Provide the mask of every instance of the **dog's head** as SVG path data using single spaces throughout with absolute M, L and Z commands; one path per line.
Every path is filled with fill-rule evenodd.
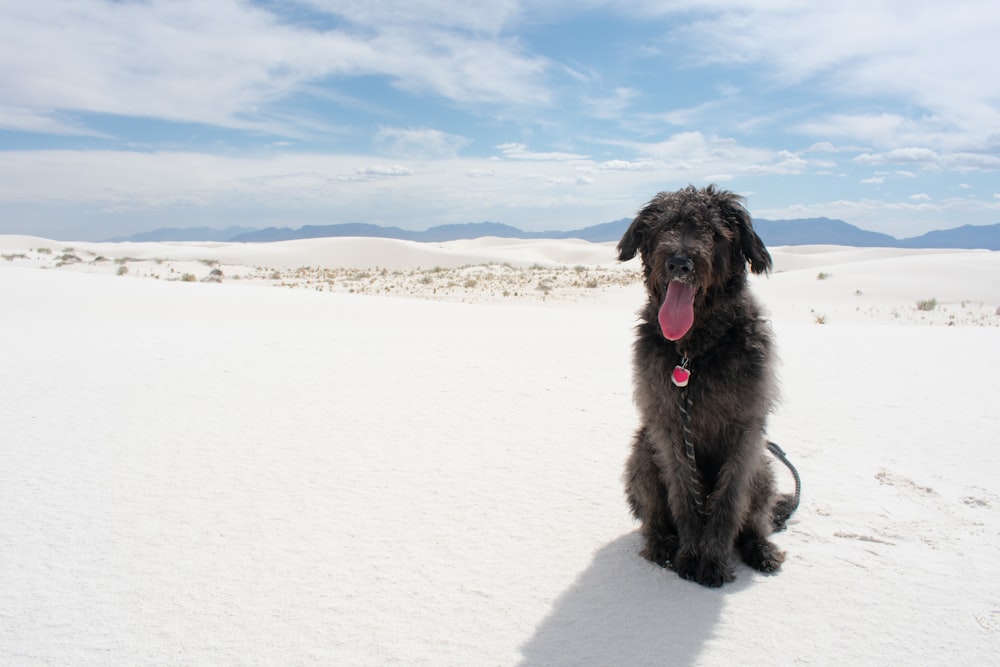
M 692 186 L 675 192 L 661 192 L 639 212 L 618 245 L 619 260 L 626 261 L 641 253 L 647 291 L 660 307 L 658 316 L 663 335 L 670 340 L 680 340 L 694 324 L 695 303 L 723 290 L 744 284 L 748 262 L 751 271 L 758 274 L 767 272 L 772 267 L 772 260 L 763 242 L 753 229 L 750 214 L 744 209 L 742 196 L 710 186 L 699 190 Z

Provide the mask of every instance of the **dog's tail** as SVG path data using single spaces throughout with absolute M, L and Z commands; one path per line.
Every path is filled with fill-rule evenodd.
M 775 506 L 773 520 L 775 532 L 783 530 L 787 527 L 787 521 L 799 506 L 801 493 L 801 479 L 796 469 L 788 459 L 782 448 L 772 441 L 768 441 L 767 446 L 770 452 L 788 468 L 793 476 L 795 484 L 795 490 L 793 494 L 785 494 L 781 496 Z

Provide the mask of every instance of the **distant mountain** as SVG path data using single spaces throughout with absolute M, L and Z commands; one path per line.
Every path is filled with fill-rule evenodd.
M 329 225 L 308 225 L 296 229 L 271 227 L 264 229 L 233 227 L 223 230 L 203 228 L 181 229 L 159 229 L 112 241 L 207 241 L 268 242 L 299 239 L 355 236 L 398 239 L 427 242 L 440 242 L 488 236 L 529 239 L 580 239 L 592 242 L 618 241 L 631 223 L 631 217 L 574 230 L 560 231 L 528 232 L 509 225 L 493 222 L 442 225 L 419 231 L 362 223 L 352 223 Z M 920 236 L 901 240 L 888 235 L 861 229 L 841 220 L 821 218 L 786 220 L 754 219 L 755 228 L 767 246 L 796 245 L 843 245 L 861 247 L 939 248 L 971 248 L 1000 250 L 1000 224 L 981 226 L 967 225 L 953 229 L 929 232 Z
M 594 242 L 618 240 L 624 232 L 631 220 L 624 218 L 620 220 L 575 230 L 563 231 L 527 232 L 506 224 L 492 222 L 440 225 L 421 231 L 406 230 L 396 227 L 386 227 L 364 223 L 352 223 L 318 226 L 304 226 L 298 229 L 284 228 L 269 228 L 244 232 L 231 238 L 235 242 L 262 242 L 314 238 L 357 236 L 398 239 L 425 242 L 441 242 L 490 236 L 503 238 L 550 239 L 577 238 Z
M 893 247 L 899 245 L 899 240 L 891 236 L 858 228 L 843 221 L 823 217 L 818 218 L 783 220 L 753 219 L 754 228 L 767 246 L 798 245 L 839 245 L 861 247 Z
M 236 226 L 232 226 L 222 230 L 204 227 L 192 228 L 162 228 L 147 232 L 139 233 L 126 237 L 110 238 L 107 242 L 173 242 L 196 241 L 226 242 L 241 234 L 257 231 L 253 228 Z
M 861 229 L 842 221 L 823 218 L 793 220 L 778 220 L 754 219 L 754 227 L 767 246 L 796 245 L 841 245 L 861 247 L 934 248 L 951 248 L 1000 250 L 1000 224 L 980 226 L 966 225 L 952 229 L 931 231 L 920 236 L 903 239 Z
M 1000 223 L 982 226 L 967 225 L 947 230 L 929 232 L 917 237 L 905 239 L 899 242 L 901 247 L 914 248 L 974 248 L 994 250 L 1000 250 Z
M 312 225 L 303 226 L 297 229 L 268 227 L 264 229 L 248 230 L 229 239 L 234 242 L 266 242 L 318 238 L 355 236 L 366 237 L 408 239 L 414 234 L 420 233 L 393 227 L 386 227 L 365 223 L 348 223 L 344 224 L 316 226 Z

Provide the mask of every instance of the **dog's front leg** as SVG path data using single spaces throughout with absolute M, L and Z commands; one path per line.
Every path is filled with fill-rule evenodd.
M 705 525 L 703 489 L 699 480 L 692 474 L 685 455 L 683 442 L 675 442 L 673 446 L 669 447 L 670 459 L 665 467 L 666 476 L 669 480 L 668 488 L 668 501 L 676 526 L 678 538 L 678 548 L 673 563 L 673 568 L 681 578 L 698 581 L 698 570 L 702 557 L 702 545 Z
M 719 471 L 715 486 L 707 496 L 705 506 L 705 522 L 699 545 L 701 556 L 695 580 L 706 586 L 717 587 L 735 578 L 731 556 L 735 540 L 750 508 L 751 496 L 750 489 L 755 468 L 754 462 L 741 455 L 745 452 L 756 451 L 750 444 L 744 431 L 744 441 L 733 444 L 732 453 L 723 464 Z

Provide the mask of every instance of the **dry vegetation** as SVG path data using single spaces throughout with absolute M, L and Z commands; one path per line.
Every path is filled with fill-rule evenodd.
M 388 296 L 459 302 L 576 302 L 597 299 L 612 292 L 628 288 L 637 290 L 636 303 L 639 299 L 641 276 L 637 268 L 620 265 L 539 265 L 520 267 L 498 263 L 479 264 L 452 268 L 435 267 L 394 270 L 377 267 L 370 269 L 303 267 L 294 269 L 228 264 L 212 259 L 181 260 L 160 258 L 112 257 L 66 248 L 41 247 L 1 255 L 4 261 L 45 269 L 52 269 L 181 282 L 228 283 L 240 282 L 282 288 L 376 296 Z M 916 297 L 907 304 L 890 305 L 869 302 L 866 289 L 851 292 L 858 300 L 853 310 L 867 319 L 906 324 L 1000 326 L 1000 306 L 975 301 L 949 302 Z M 807 308 L 808 316 L 815 324 L 837 323 L 843 319 L 843 314 Z M 822 272 L 815 276 L 820 281 L 831 281 L 833 274 Z
M 24 253 L 5 254 L 2 259 L 30 264 L 40 268 L 72 268 L 78 271 L 114 274 L 120 276 L 186 282 L 222 282 L 245 281 L 285 288 L 368 295 L 395 296 L 464 302 L 579 300 L 590 298 L 608 289 L 636 284 L 640 279 L 639 272 L 624 267 L 580 266 L 573 267 L 536 265 L 524 268 L 498 263 L 472 265 L 455 268 L 430 267 L 401 270 L 306 267 L 288 269 L 260 266 L 226 265 L 212 259 L 183 261 L 158 258 L 117 257 L 111 260 L 101 255 L 84 259 L 65 250 L 60 255 L 47 248 L 37 248 Z

